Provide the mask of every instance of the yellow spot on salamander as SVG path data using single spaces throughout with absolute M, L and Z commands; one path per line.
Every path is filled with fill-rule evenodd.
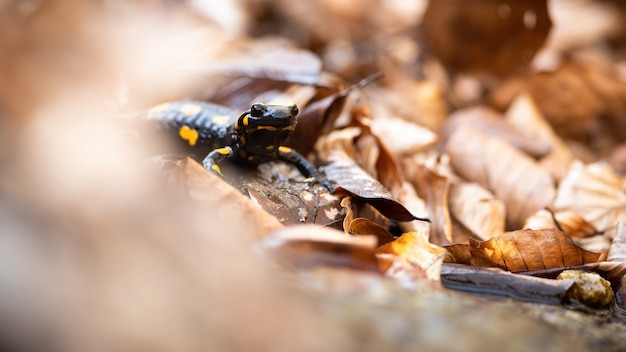
M 222 175 L 222 173 L 220 167 L 217 165 L 215 164 L 211 166 L 212 170 L 216 172 L 217 174 Z
M 230 119 L 230 117 L 225 115 L 218 115 L 214 117 L 213 116 L 212 123 L 213 123 L 217 125 L 225 125 Z
M 270 151 L 275 149 L 275 146 L 273 145 L 270 145 L 266 146 L 266 148 L 269 152 Z
M 245 116 L 243 120 L 243 124 L 244 126 L 248 126 L 249 121 L 249 117 L 247 116 Z
M 230 154 L 230 150 L 227 148 L 219 148 L 214 150 L 223 155 L 226 155 Z
M 238 137 L 241 142 L 241 143 L 245 144 L 246 142 L 245 137 L 243 136 L 238 136 Z
M 201 105 L 191 103 L 187 103 L 180 107 L 179 111 L 185 114 L 190 116 L 195 115 L 201 111 L 202 109 Z
M 150 108 L 147 114 L 148 117 L 151 117 L 159 113 L 168 109 L 171 105 L 171 103 L 163 103 Z
M 248 156 L 247 160 L 249 161 L 253 161 L 255 159 L 254 156 Z
M 261 130 L 276 131 L 277 129 L 276 127 L 270 126 L 257 126 L 257 130 Z
M 294 130 L 294 126 L 288 126 L 281 129 L 284 131 L 292 131 Z
M 279 149 L 280 152 L 283 153 L 289 153 L 293 150 L 291 148 L 284 146 L 280 146 Z
M 188 142 L 190 146 L 195 146 L 197 142 L 199 136 L 197 130 L 193 129 L 186 125 L 183 125 L 179 130 L 179 135 L 182 139 L 187 141 Z

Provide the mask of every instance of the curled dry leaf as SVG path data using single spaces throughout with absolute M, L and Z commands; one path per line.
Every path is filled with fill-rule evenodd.
M 576 245 L 566 233 L 557 230 L 549 229 L 547 230 L 520 230 L 508 232 L 484 242 L 480 242 L 470 239 L 470 245 L 471 261 L 473 265 L 489 267 L 495 266 L 512 272 L 567 267 L 589 263 L 594 263 L 598 261 L 600 254 L 587 251 Z
M 528 217 L 551 203 L 554 197 L 555 191 L 552 178 L 549 173 L 541 168 L 534 160 L 503 141 L 488 136 L 476 131 L 470 127 L 463 127 L 454 132 L 448 141 L 446 148 L 450 156 L 451 164 L 458 173 L 467 180 L 478 183 L 485 188 L 493 191 L 497 197 L 503 201 L 506 207 L 507 226 L 511 228 L 520 228 Z
M 553 205 L 558 211 L 567 210 L 580 214 L 600 231 L 604 231 L 617 225 L 618 220 L 626 217 L 626 193 L 625 178 L 616 174 L 608 164 L 602 162 L 586 165 L 577 161 L 572 164 L 568 173 L 559 186 L 557 195 Z
M 459 243 L 458 244 L 454 244 L 446 246 L 443 246 L 448 252 L 444 259 L 444 263 L 455 263 L 460 264 L 471 265 L 471 261 L 470 244 Z
M 211 173 L 198 163 L 191 158 L 187 157 L 178 163 L 176 167 L 170 174 L 168 181 L 169 184 L 183 190 L 193 199 L 198 201 L 205 202 L 218 212 L 223 213 L 224 216 L 233 216 L 234 213 L 239 221 L 244 221 L 249 222 L 251 231 L 248 235 L 256 239 L 261 238 L 278 229 L 283 228 L 283 225 L 273 216 L 268 213 L 225 181 L 216 176 Z
M 460 222 L 476 236 L 482 240 L 486 240 L 503 233 L 505 230 L 505 207 L 501 200 L 496 198 L 488 191 L 476 183 L 451 184 L 449 195 L 450 212 L 453 217 Z
M 525 135 L 517 127 L 506 121 L 502 115 L 491 108 L 486 106 L 474 106 L 459 110 L 451 114 L 448 119 L 441 132 L 443 140 L 447 140 L 455 131 L 463 126 L 470 126 L 476 130 L 492 137 L 500 139 L 505 141 L 524 152 L 536 158 L 542 157 L 550 152 L 552 148 L 550 141 L 539 140 Z
M 441 265 L 447 252 L 444 248 L 432 244 L 428 241 L 427 234 L 416 232 L 409 232 L 402 235 L 394 241 L 381 246 L 375 251 L 380 263 L 381 270 L 388 275 L 397 276 L 403 276 L 407 275 L 412 278 L 426 278 L 435 281 L 439 281 Z
M 420 218 L 412 214 L 401 204 L 375 179 L 361 168 L 353 161 L 340 153 L 336 153 L 330 158 L 331 162 L 323 168 L 327 178 L 336 186 L 336 194 L 350 195 L 354 198 L 367 203 L 377 209 L 380 213 L 389 218 L 398 221 L 406 221 L 419 220 Z
M 350 234 L 358 236 L 365 235 L 372 235 L 376 237 L 378 241 L 379 246 L 393 241 L 395 238 L 392 234 L 383 227 L 365 218 L 356 218 L 350 222 L 348 226 L 348 230 Z
M 275 232 L 266 237 L 259 243 L 259 247 L 281 263 L 301 269 L 307 269 L 321 266 L 342 267 L 375 272 L 379 270 L 374 250 L 377 242 L 375 236 L 348 236 L 339 231 L 316 225 L 295 225 Z

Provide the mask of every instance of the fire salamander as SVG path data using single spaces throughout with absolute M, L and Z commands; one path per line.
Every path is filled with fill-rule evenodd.
M 197 154 L 206 155 L 202 163 L 205 168 L 219 176 L 223 175 L 218 163 L 225 159 L 230 159 L 242 165 L 253 166 L 269 161 L 282 160 L 292 164 L 306 177 L 308 182 L 317 181 L 330 191 L 330 184 L 318 174 L 317 170 L 298 152 L 282 144 L 294 129 L 297 123 L 296 116 L 299 111 L 296 105 L 285 106 L 256 103 L 247 110 L 240 114 L 226 107 L 203 102 L 187 101 L 178 101 L 159 105 L 149 110 L 146 119 L 158 122 L 161 129 L 176 131 L 181 140 Z

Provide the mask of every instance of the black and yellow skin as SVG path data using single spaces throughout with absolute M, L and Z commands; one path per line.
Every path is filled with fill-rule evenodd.
M 158 122 L 161 128 L 177 133 L 180 139 L 188 145 L 196 155 L 206 155 L 202 162 L 204 167 L 215 174 L 222 176 L 218 163 L 225 159 L 230 159 L 239 164 L 253 166 L 269 161 L 283 160 L 292 164 L 310 181 L 316 180 L 330 190 L 330 185 L 319 175 L 317 171 L 304 157 L 294 150 L 282 144 L 295 128 L 297 121 L 298 108 L 294 105 L 266 105 L 258 102 L 241 114 L 223 106 L 202 102 L 182 101 L 162 104 L 150 109 L 146 119 Z

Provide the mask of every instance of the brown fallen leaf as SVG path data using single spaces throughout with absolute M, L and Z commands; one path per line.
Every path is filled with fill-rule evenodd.
M 331 194 L 320 184 L 310 184 L 306 182 L 296 182 L 289 180 L 280 180 L 271 182 L 261 176 L 254 170 L 254 174 L 243 181 L 249 196 L 253 200 L 269 213 L 273 215 L 282 223 L 286 225 L 309 223 L 314 223 L 319 225 L 340 228 L 346 211 L 340 206 L 340 198 Z M 267 163 L 259 167 L 261 174 L 265 174 L 263 169 L 270 169 L 275 172 L 282 166 L 291 167 L 286 165 L 274 165 L 274 163 Z
M 420 198 L 424 199 L 428 212 L 428 216 L 431 221 L 429 236 L 430 243 L 441 246 L 448 245 L 452 242 L 452 232 L 451 221 L 448 206 L 448 196 L 450 184 L 446 178 L 437 174 L 423 166 L 418 166 L 414 178 L 409 180 L 415 187 Z
M 616 226 L 619 219 L 626 217 L 626 178 L 616 174 L 608 164 L 602 162 L 585 165 L 581 162 L 574 162 L 571 166 L 568 173 L 559 186 L 556 198 L 552 206 L 556 211 L 568 210 L 580 214 L 600 232 L 610 229 Z
M 448 252 L 444 259 L 444 263 L 455 263 L 460 264 L 471 265 L 471 261 L 470 244 L 459 243 L 458 244 L 454 244 L 446 246 L 443 246 Z
M 187 193 L 192 199 L 210 204 L 219 212 L 225 214 L 237 214 L 238 217 L 247 219 L 251 227 L 250 233 L 246 234 L 258 239 L 261 238 L 276 230 L 283 228 L 283 226 L 276 218 L 265 211 L 249 198 L 245 196 L 235 188 L 207 170 L 202 166 L 191 158 L 187 157 L 181 161 L 170 174 L 168 182 L 171 186 L 176 187 L 182 191 Z
M 529 140 L 542 144 L 547 144 L 551 146 L 550 152 L 541 158 L 540 165 L 545 169 L 557 180 L 561 180 L 565 175 L 571 163 L 574 159 L 574 155 L 561 138 L 554 131 L 531 96 L 525 92 L 521 92 L 513 101 L 507 110 L 505 114 L 506 121 L 517 127 L 518 131 Z
M 349 223 L 348 227 L 348 231 L 350 234 L 358 236 L 363 235 L 372 235 L 376 237 L 378 241 L 378 246 L 391 242 L 396 239 L 393 235 L 383 227 L 367 219 L 363 218 L 356 218 Z
M 330 158 L 331 163 L 325 166 L 323 170 L 328 180 L 332 182 L 336 187 L 335 194 L 344 195 L 349 195 L 354 198 L 371 205 L 388 218 L 399 221 L 426 220 L 412 214 L 401 204 L 375 179 L 361 168 L 353 161 L 347 158 L 339 152 Z
M 552 229 L 546 230 L 520 230 L 508 232 L 484 242 L 480 242 L 470 239 L 471 264 L 478 266 L 491 267 L 495 266 L 513 272 L 567 267 L 589 263 L 594 263 L 598 261 L 600 254 L 587 251 L 577 246 L 566 233 Z
M 536 158 L 539 158 L 549 153 L 553 147 L 551 141 L 539 140 L 525 135 L 523 131 L 524 127 L 516 126 L 505 120 L 501 114 L 489 107 L 485 106 L 474 106 L 458 110 L 450 115 L 446 123 L 441 131 L 442 138 L 446 140 L 458 129 L 464 126 L 470 126 L 476 130 L 492 137 L 501 139 L 507 142 L 511 145 Z
M 421 29 L 427 50 L 432 53 L 452 71 L 480 72 L 498 75 L 504 75 L 521 70 L 530 62 L 537 50 L 541 48 L 551 28 L 551 22 L 548 12 L 547 1 L 543 0 L 522 2 L 516 1 L 486 0 L 474 3 L 470 6 L 455 0 L 439 0 L 428 2 Z
M 542 209 L 527 220 L 523 228 L 528 229 L 537 230 L 554 228 L 559 229 L 567 233 L 573 238 L 582 237 L 586 237 L 594 235 L 598 233 L 594 226 L 588 222 L 580 215 L 574 212 L 565 210 L 557 212 L 552 212 L 545 209 Z
M 451 136 L 445 148 L 450 156 L 451 165 L 464 178 L 472 182 L 476 182 L 485 188 L 492 191 L 506 205 L 506 219 L 508 228 L 520 228 L 528 217 L 551 203 L 554 197 L 555 191 L 553 180 L 548 172 L 541 168 L 534 160 L 503 141 L 488 136 L 466 126 L 459 129 Z
M 375 251 L 380 263 L 381 270 L 387 274 L 395 277 L 404 276 L 408 276 L 412 278 L 425 278 L 435 281 L 439 281 L 441 265 L 444 257 L 447 252 L 444 248 L 428 243 L 427 234 L 415 232 L 405 233 L 395 240 L 380 247 Z
M 501 200 L 494 197 L 494 195 L 476 183 L 451 184 L 449 195 L 450 212 L 453 217 L 460 222 L 475 235 L 479 239 L 485 240 L 503 233 L 505 230 L 505 207 Z
M 377 242 L 375 236 L 349 236 L 339 231 L 316 225 L 294 225 L 275 232 L 264 238 L 258 245 L 261 249 L 280 262 L 286 265 L 301 269 L 308 269 L 321 266 L 341 267 L 374 272 L 378 272 L 378 265 L 374 250 Z

